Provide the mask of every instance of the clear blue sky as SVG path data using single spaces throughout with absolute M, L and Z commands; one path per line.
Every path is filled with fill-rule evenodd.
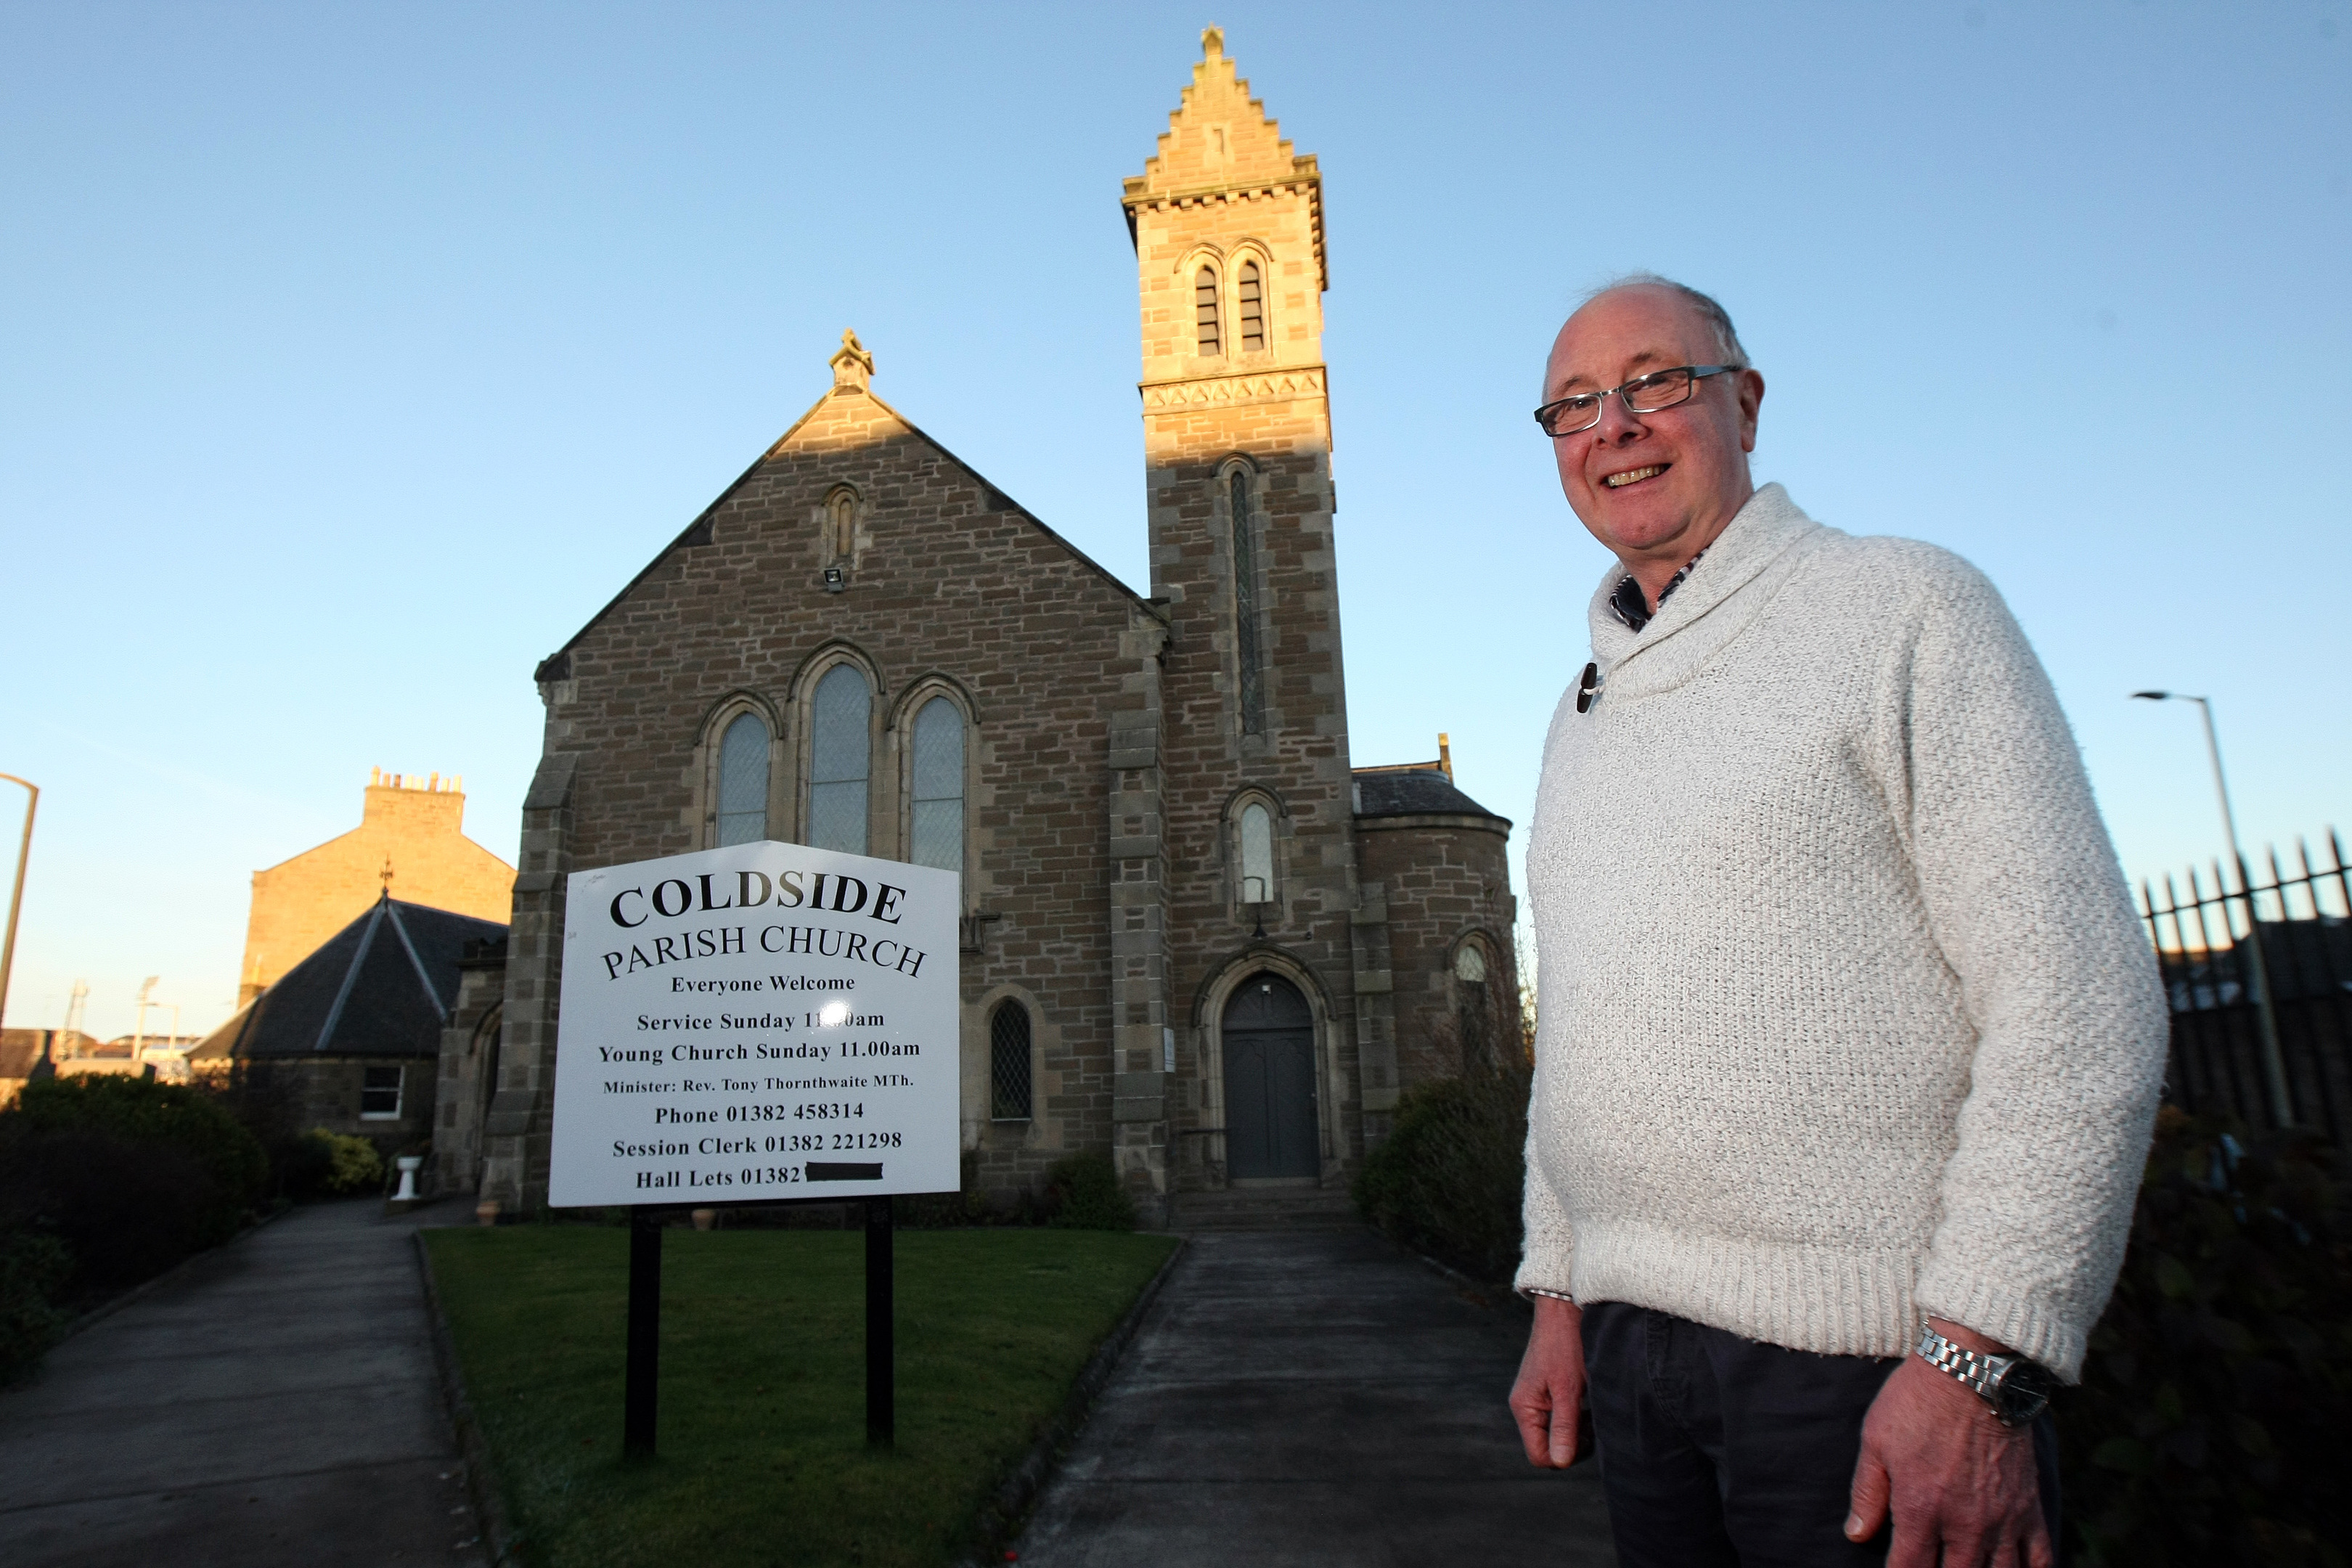
M 2193 710 L 2125 701 L 2145 685 L 2212 693 L 2250 840 L 2349 826 L 2346 467 L 2352 434 L 2352 17 L 2345 0 L 2257 5 L 11 5 L 0 9 L 0 766 L 45 786 L 8 1023 L 57 1025 L 73 978 L 89 979 L 91 1027 L 121 1032 L 143 974 L 201 1026 L 226 1015 L 236 984 L 251 873 L 354 825 L 369 767 L 467 775 L 471 834 L 509 860 L 540 731 L 531 670 L 816 396 L 845 325 L 878 355 L 878 391 L 1099 561 L 1145 583 L 1132 258 L 1117 195 L 1153 147 L 1211 20 L 1287 135 L 1323 161 L 1332 260 L 1328 310 L 1353 747 L 1360 763 L 1427 758 L 1446 729 L 1466 789 L 1524 823 L 1547 717 L 1587 649 L 1580 610 L 1604 560 L 1565 507 L 1528 413 L 1549 333 L 1581 287 L 1636 266 L 1676 274 L 1726 300 L 1769 383 L 1757 468 L 1826 522 L 1946 543 L 1992 574 L 2049 664 L 2134 877 L 2217 853 L 2221 838 Z

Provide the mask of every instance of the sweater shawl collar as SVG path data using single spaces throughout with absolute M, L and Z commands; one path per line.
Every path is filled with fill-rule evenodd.
M 1608 599 L 1625 572 L 1613 562 L 1589 604 L 1588 619 L 1602 692 L 1631 698 L 1661 692 L 1686 681 L 1756 618 L 1816 546 L 1839 533 L 1812 521 L 1790 500 L 1784 488 L 1776 481 L 1759 488 L 1706 552 L 1704 558 L 1639 634 L 1632 631 L 1612 613 Z

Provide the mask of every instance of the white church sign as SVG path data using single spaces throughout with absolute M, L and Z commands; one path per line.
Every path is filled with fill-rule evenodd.
M 764 841 L 571 874 L 568 879 L 549 1200 L 556 1206 L 730 1204 L 955 1191 L 960 1185 L 958 919 L 961 879 L 952 871 Z

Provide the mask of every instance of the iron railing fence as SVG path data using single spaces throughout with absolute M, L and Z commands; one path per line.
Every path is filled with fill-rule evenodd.
M 2299 839 L 2293 875 L 2273 847 L 2266 851 L 2267 879 L 2242 861 L 2229 879 L 2221 861 L 2186 871 L 2186 896 L 2169 875 L 2158 889 L 2143 882 L 2142 907 L 2170 1004 L 2171 1030 L 2165 1096 L 2191 1113 L 2232 1115 L 2253 1128 L 2304 1127 L 2343 1144 L 2352 1104 L 2352 879 L 2338 834 L 2328 829 L 2324 863 Z

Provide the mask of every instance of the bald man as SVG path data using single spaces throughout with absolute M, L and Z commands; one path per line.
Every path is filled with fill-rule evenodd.
M 2048 1568 L 2059 1531 L 2050 1389 L 2078 1378 L 2088 1336 L 2117 1274 L 2162 1073 L 2168 1016 L 2153 964 L 2050 681 L 1994 588 L 1965 562 L 1930 545 L 1826 529 L 1749 473 L 1764 388 L 1721 305 L 1685 285 L 1645 275 L 1600 289 L 1559 330 L 1537 413 L 1571 510 L 1616 560 L 1588 605 L 1593 657 L 1560 703 L 1548 738 L 1528 865 L 1541 970 L 1520 1286 L 1537 1314 L 1510 1404 L 1533 1464 L 1571 1465 L 1588 1413 L 1624 1568 L 1866 1563 Z M 1897 396 L 1909 369 L 1887 363 L 1854 378 Z

